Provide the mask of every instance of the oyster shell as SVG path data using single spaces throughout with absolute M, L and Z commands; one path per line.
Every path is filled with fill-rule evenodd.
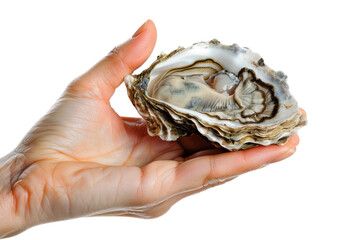
M 289 91 L 286 80 L 287 76 L 281 71 L 276 72 L 268 67 L 260 56 L 247 48 L 242 48 L 235 44 L 230 46 L 224 45 L 215 39 L 209 42 L 194 43 L 190 48 L 180 47 L 169 54 L 161 54 L 151 66 L 138 75 L 128 75 L 125 79 L 129 97 L 141 116 L 147 121 L 148 133 L 153 136 L 158 135 L 164 140 L 175 141 L 181 136 L 185 136 L 195 133 L 200 134 L 216 145 L 232 150 L 245 149 L 259 145 L 283 144 L 302 126 L 306 124 L 306 119 L 301 114 L 296 101 Z

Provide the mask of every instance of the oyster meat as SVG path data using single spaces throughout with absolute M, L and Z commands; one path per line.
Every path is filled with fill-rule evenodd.
M 147 121 L 148 133 L 153 136 L 157 135 L 166 141 L 175 141 L 181 136 L 185 136 L 195 133 L 201 135 L 216 145 L 232 150 L 245 149 L 259 145 L 284 144 L 290 136 L 295 134 L 300 127 L 306 124 L 306 119 L 301 114 L 296 101 L 289 91 L 286 80 L 287 76 L 281 71 L 276 72 L 267 66 L 259 55 L 247 48 L 242 48 L 235 44 L 229 46 L 221 44 L 217 39 L 209 42 L 194 43 L 190 48 L 180 47 L 169 54 L 161 54 L 151 66 L 138 75 L 128 75 L 125 79 L 129 97 L 141 116 Z

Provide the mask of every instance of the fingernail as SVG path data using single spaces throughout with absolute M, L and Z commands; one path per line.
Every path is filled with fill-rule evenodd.
M 133 34 L 132 38 L 134 38 L 140 35 L 146 28 L 148 21 L 148 20 Z
M 279 156 L 278 156 L 270 161 L 269 163 L 275 163 L 285 159 L 289 157 L 295 153 L 295 150 L 291 148 L 289 148 L 287 152 L 284 153 Z
M 295 153 L 295 150 L 291 148 L 287 151 L 289 152 L 287 152 L 278 159 L 278 161 L 284 160 L 285 159 L 289 157 Z
M 284 159 L 289 157 L 295 153 L 295 150 L 291 148 L 290 148 L 286 154 L 284 155 Z

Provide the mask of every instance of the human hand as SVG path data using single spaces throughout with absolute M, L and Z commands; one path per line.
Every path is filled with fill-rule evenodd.
M 147 21 L 134 35 L 130 40 L 116 48 L 107 56 L 86 73 L 71 83 L 53 107 L 30 131 L 16 149 L 0 160 L 0 237 L 11 236 L 32 226 L 47 222 L 84 216 L 103 215 L 135 216 L 145 218 L 157 217 L 165 213 L 174 203 L 187 196 L 203 190 L 210 186 L 218 185 L 246 172 L 288 157 L 294 153 L 299 140 L 297 136 L 291 137 L 289 142 L 283 146 L 262 146 L 243 151 L 227 152 L 222 149 L 214 149 L 196 136 L 185 137 L 176 142 L 166 142 L 157 137 L 147 135 L 146 124 L 142 119 L 121 117 L 114 111 L 109 102 L 116 88 L 122 83 L 125 76 L 130 74 L 148 58 L 156 42 L 156 29 L 152 21 Z

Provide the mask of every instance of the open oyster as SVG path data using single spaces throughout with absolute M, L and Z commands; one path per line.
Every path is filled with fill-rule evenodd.
M 296 101 L 290 93 L 286 81 L 287 76 L 282 72 L 276 72 L 266 66 L 263 59 L 257 54 L 246 48 L 242 48 L 235 44 L 230 46 L 224 45 L 215 39 L 209 42 L 197 43 L 188 48 L 181 47 L 167 55 L 162 53 L 151 66 L 138 75 L 128 75 L 125 79 L 130 99 L 142 117 L 147 121 L 149 135 L 159 135 L 163 140 L 174 141 L 180 137 L 195 133 L 199 134 L 214 143 L 230 150 L 245 149 L 259 145 L 282 144 L 302 126 L 306 124 L 306 119 L 301 114 Z

